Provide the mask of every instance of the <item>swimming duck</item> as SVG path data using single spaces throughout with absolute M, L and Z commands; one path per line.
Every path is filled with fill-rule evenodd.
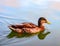
M 45 23 L 50 24 L 44 17 L 40 17 L 38 20 L 38 25 L 36 25 L 32 23 L 26 22 L 19 24 L 12 25 L 8 26 L 9 28 L 18 33 L 24 33 L 22 32 L 31 33 L 36 33 L 42 31 L 46 30 L 45 29 L 43 25 Z

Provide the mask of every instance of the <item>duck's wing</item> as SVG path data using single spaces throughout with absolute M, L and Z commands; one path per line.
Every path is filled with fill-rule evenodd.
M 23 29 L 21 28 L 34 28 L 38 26 L 32 23 L 28 23 L 26 22 L 24 23 L 12 25 L 9 26 L 16 29 L 17 28 Z

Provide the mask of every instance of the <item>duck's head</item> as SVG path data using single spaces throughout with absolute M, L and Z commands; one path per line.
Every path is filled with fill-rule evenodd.
M 38 25 L 40 28 L 41 25 L 45 23 L 50 24 L 50 22 L 48 22 L 46 18 L 42 17 L 40 17 L 38 21 Z

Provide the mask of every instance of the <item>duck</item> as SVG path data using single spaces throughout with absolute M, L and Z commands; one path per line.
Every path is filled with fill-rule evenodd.
M 45 30 L 45 28 L 43 24 L 45 23 L 49 24 L 51 23 L 47 21 L 49 20 L 45 19 L 47 18 L 41 17 L 38 19 L 38 25 L 34 24 L 30 22 L 25 22 L 18 24 L 12 24 L 8 26 L 9 28 L 10 29 L 18 33 L 24 33 L 24 32 L 32 34 L 33 33 L 41 32 Z

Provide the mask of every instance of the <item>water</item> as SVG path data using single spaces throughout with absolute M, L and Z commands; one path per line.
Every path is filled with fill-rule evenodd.
M 60 37 L 60 27 L 59 29 L 60 25 L 59 26 L 60 22 L 60 11 L 55 9 L 49 8 L 48 7 L 47 2 L 47 1 L 43 3 L 45 4 L 38 6 L 40 5 L 35 5 L 35 4 L 30 2 L 29 6 L 23 7 L 24 5 L 20 8 L 17 8 L 16 10 L 16 8 L 3 5 L 0 6 L 1 7 L 0 10 L 1 8 L 0 15 L 0 46 L 40 46 L 38 45 L 43 46 L 60 46 L 60 39 L 59 41 Z M 39 40 L 37 36 L 36 36 L 25 38 L 16 38 L 16 37 L 9 39 L 6 37 L 11 31 L 10 30 L 8 27 L 8 25 L 13 24 L 15 24 L 25 22 L 34 22 L 32 23 L 37 24 L 37 21 L 39 17 L 41 17 L 42 16 L 47 18 L 47 20 L 48 20 L 52 23 L 49 25 L 45 25 L 47 30 L 46 31 L 52 32 L 50 34 L 46 36 L 46 38 L 42 40 L 40 38 Z M 49 3 L 49 2 L 48 1 L 48 3 Z

